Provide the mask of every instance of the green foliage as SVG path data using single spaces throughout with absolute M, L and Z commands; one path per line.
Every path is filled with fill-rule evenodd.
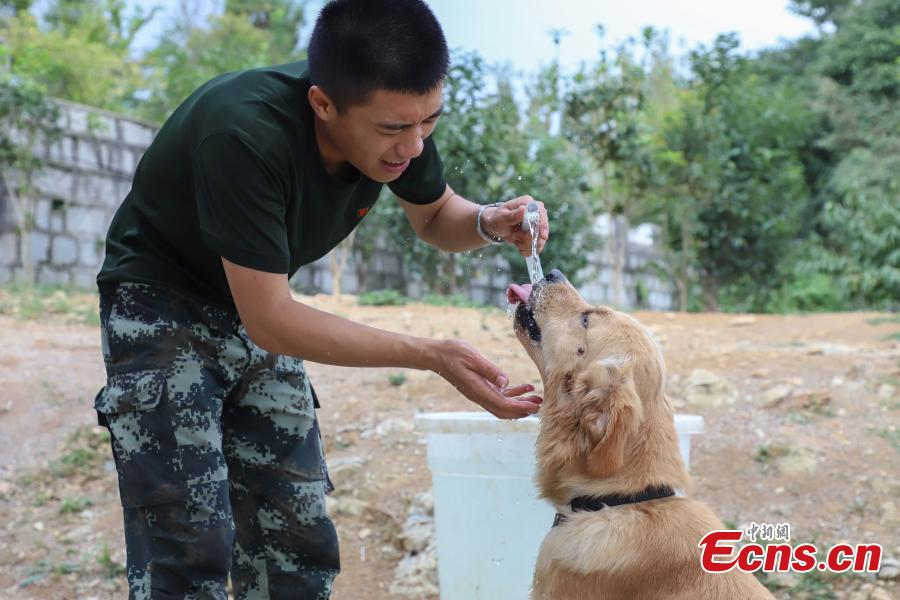
M 900 42 L 897 29 L 900 25 L 900 4 L 894 0 L 865 0 L 852 6 L 848 5 L 837 12 L 835 21 L 837 28 L 833 36 L 824 43 L 820 57 L 821 73 L 844 87 L 852 94 L 863 94 L 875 99 L 896 100 L 900 95 Z
M 10 61 L 13 74 L 33 79 L 43 87 L 48 95 L 115 111 L 126 111 L 133 106 L 135 95 L 142 85 L 139 62 L 130 56 L 131 46 L 137 33 L 152 19 L 157 9 L 146 11 L 138 5 L 127 15 L 125 0 L 105 0 L 98 2 L 83 0 L 56 0 L 47 7 L 43 25 L 29 12 L 21 10 L 9 19 L 0 19 L 0 35 L 6 42 L 0 53 L 0 61 L 5 57 Z
M 398 374 L 393 374 L 389 375 L 388 379 L 390 384 L 395 387 L 398 387 L 404 384 L 406 380 L 406 376 L 403 372 Z
M 59 136 L 57 107 L 48 100 L 41 85 L 27 77 L 13 75 L 0 71 L 0 193 L 9 198 L 19 234 L 19 256 L 28 282 L 33 280 L 33 266 L 30 258 L 31 248 L 29 234 L 33 229 L 37 191 L 33 181 L 43 162 L 36 152 L 40 145 L 52 143 Z
M 190 14 L 182 14 L 148 54 L 144 62 L 150 83 L 150 97 L 139 106 L 138 112 L 143 118 L 158 122 L 164 120 L 176 106 L 201 85 L 216 76 L 226 72 L 289 62 L 300 58 L 306 54 L 300 46 L 299 32 L 305 21 L 306 0 L 227 0 L 222 13 L 214 13 L 202 17 Z M 202 25 L 195 23 L 196 19 L 205 20 Z
M 400 306 L 407 303 L 408 299 L 395 290 L 376 290 L 361 294 L 358 298 L 358 304 L 362 306 Z
M 765 308 L 765 312 L 785 313 L 790 312 L 807 312 L 840 311 L 845 305 L 840 291 L 833 278 L 821 273 L 804 274 L 800 272 L 791 278 L 778 290 L 771 297 Z M 738 306 L 737 310 L 741 310 L 739 301 L 735 300 L 729 305 Z M 744 310 L 752 310 L 749 306 Z
M 464 197 L 484 204 L 529 194 L 546 203 L 552 234 L 541 258 L 545 269 L 562 268 L 576 285 L 587 255 L 603 243 L 616 295 L 624 296 L 625 236 L 628 225 L 651 221 L 659 226 L 663 255 L 652 267 L 674 281 L 680 308 L 763 311 L 832 310 L 866 307 L 896 309 L 900 304 L 900 113 L 896 107 L 900 91 L 900 7 L 895 0 L 792 0 L 789 8 L 819 25 L 818 34 L 751 55 L 741 52 L 736 35 L 724 35 L 688 53 L 689 73 L 676 69 L 667 34 L 648 28 L 616 47 L 607 46 L 575 73 L 566 73 L 554 62 L 520 81 L 511 71 L 490 66 L 474 53 L 455 52 L 445 88 L 444 115 L 434 135 L 445 164 L 448 183 Z M 187 2 L 170 19 L 164 33 L 143 57 L 134 52 L 134 38 L 159 12 L 125 0 L 0 0 L 0 64 L 9 64 L 9 73 L 0 72 L 0 174 L 16 203 L 19 230 L 27 232 L 34 222 L 32 175 L 42 166 L 31 150 L 54 134 L 55 116 L 46 94 L 161 121 L 198 86 L 223 72 L 295 60 L 306 55 L 300 33 L 308 18 L 307 0 L 224 0 L 211 12 Z M 378 245 L 398 253 L 408 273 L 450 304 L 477 277 L 508 263 L 514 280 L 527 280 L 523 258 L 509 245 L 453 255 L 436 250 L 416 238 L 401 209 L 387 191 L 351 243 L 362 287 L 406 288 L 402 279 L 371 281 L 366 268 Z M 0 293 L 0 309 L 34 315 L 66 311 L 96 325 L 95 307 L 63 309 L 32 293 L 14 301 Z M 361 297 L 361 303 L 401 304 L 404 300 L 398 292 L 384 291 Z M 599 240 L 592 227 L 599 215 L 610 217 L 609 240 Z M 522 104 L 513 92 L 522 82 L 527 96 Z

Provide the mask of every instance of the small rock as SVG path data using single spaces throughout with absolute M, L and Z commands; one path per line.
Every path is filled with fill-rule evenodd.
M 900 561 L 893 557 L 888 556 L 883 559 L 879 570 L 877 574 L 877 579 L 882 580 L 889 580 L 900 579 Z
M 371 536 L 373 534 L 372 533 L 371 529 L 367 528 L 362 528 L 364 529 L 359 530 L 358 535 L 359 539 L 364 540 Z
M 818 462 L 817 457 L 814 451 L 804 448 L 798 448 L 789 450 L 787 455 L 778 460 L 779 469 L 784 473 L 790 475 L 814 475 L 818 468 Z
M 829 404 L 832 398 L 829 392 L 822 390 L 811 390 L 795 395 L 794 399 L 799 406 L 805 409 L 820 410 Z
M 721 376 L 703 369 L 695 369 L 684 382 L 682 388 L 682 395 L 691 405 L 714 407 L 733 404 L 738 399 L 738 392 L 735 385 Z
M 33 523 L 33 526 L 35 530 L 40 532 L 44 531 L 45 527 L 44 523 L 40 521 Z
M 784 589 L 794 589 L 799 583 L 797 577 L 794 573 L 786 572 L 778 572 L 770 575 L 770 580 L 778 587 Z
M 891 400 L 895 396 L 896 392 L 896 386 L 889 384 L 882 384 L 878 389 L 877 396 L 878 394 L 879 399 L 886 400 Z
M 850 380 L 857 380 L 866 379 L 873 369 L 872 365 L 868 363 L 857 363 L 850 367 L 845 374 L 846 378 Z
M 844 377 L 839 375 L 832 378 L 831 383 L 831 385 L 835 387 L 839 387 L 843 385 L 846 381 Z
M 756 317 L 749 315 L 745 315 L 730 319 L 728 323 L 731 326 L 746 326 L 751 325 L 756 323 Z
M 763 392 L 761 399 L 762 405 L 766 408 L 771 408 L 778 405 L 792 394 L 793 390 L 791 386 L 784 384 L 779 384 Z
M 813 356 L 818 355 L 822 355 L 825 353 L 825 349 L 823 347 L 819 346 L 815 346 L 810 348 L 809 348 L 806 353 L 808 355 Z
M 0 480 L 0 497 L 5 497 L 9 496 L 13 489 L 12 485 L 8 481 Z
M 366 460 L 359 456 L 348 456 L 329 460 L 327 464 L 329 475 L 335 482 L 336 487 L 340 487 L 340 483 L 352 479 L 354 475 L 360 472 Z
M 361 433 L 361 438 L 369 438 L 374 436 L 380 438 L 384 437 L 391 434 L 402 433 L 412 433 L 415 429 L 415 424 L 412 419 L 394 418 L 389 418 L 378 424 L 374 429 L 370 429 Z
M 758 369 L 751 373 L 751 378 L 763 379 L 769 376 L 770 371 L 767 369 Z
M 665 318 L 670 321 L 676 319 L 676 317 L 675 313 L 669 312 L 665 314 Z
M 868 600 L 896 600 L 896 597 L 891 595 L 888 591 L 880 587 L 876 587 L 870 594 L 868 597 Z
M 336 515 L 343 515 L 355 517 L 361 516 L 369 506 L 367 503 L 351 496 L 343 496 L 335 497 L 330 495 L 326 497 L 326 506 L 329 514 Z

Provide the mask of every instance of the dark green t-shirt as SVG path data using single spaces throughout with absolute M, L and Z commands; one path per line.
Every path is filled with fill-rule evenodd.
M 325 172 L 314 136 L 312 111 L 306 95 L 310 86 L 305 61 L 283 65 L 228 73 L 211 80 L 194 92 L 166 121 L 138 164 L 130 191 L 114 217 L 106 240 L 106 258 L 97 279 L 101 290 L 121 281 L 165 284 L 189 292 L 217 304 L 234 307 L 220 256 L 240 265 L 272 273 L 294 274 L 300 266 L 313 262 L 333 249 L 357 226 L 376 201 L 383 185 L 357 172 L 352 181 L 339 180 Z M 389 187 L 396 195 L 412 203 L 426 204 L 437 200 L 446 189 L 440 157 L 430 136 L 425 142 L 423 151 Z

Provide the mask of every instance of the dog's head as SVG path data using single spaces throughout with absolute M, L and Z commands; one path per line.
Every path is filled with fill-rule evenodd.
M 639 460 L 643 443 L 646 431 L 641 425 L 650 417 L 671 423 L 671 410 L 663 393 L 664 365 L 660 349 L 646 328 L 631 316 L 606 307 L 593 307 L 586 302 L 559 271 L 554 270 L 533 287 L 510 285 L 507 299 L 518 304 L 513 331 L 538 368 L 544 383 L 544 401 L 541 408 L 542 433 L 539 442 L 539 462 L 546 469 L 592 479 L 607 477 L 617 472 L 630 459 Z

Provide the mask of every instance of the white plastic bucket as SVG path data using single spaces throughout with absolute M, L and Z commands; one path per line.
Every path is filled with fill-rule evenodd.
M 417 429 L 426 433 L 429 468 L 432 473 L 437 539 L 439 584 L 441 600 L 523 600 L 528 598 L 535 562 L 541 541 L 553 523 L 555 509 L 546 501 L 537 499 L 534 447 L 539 428 L 539 419 L 534 416 L 513 421 L 501 420 L 485 412 L 420 413 L 416 418 Z M 703 417 L 677 414 L 674 419 L 684 465 L 689 467 L 691 435 L 703 432 Z

